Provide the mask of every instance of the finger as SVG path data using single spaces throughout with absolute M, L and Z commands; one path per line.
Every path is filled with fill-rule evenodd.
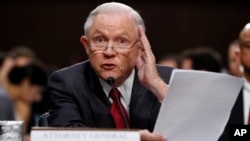
M 136 60 L 136 66 L 139 71 L 142 66 L 142 60 L 140 56 L 138 56 Z
M 141 42 L 142 46 L 142 47 L 144 51 L 141 57 L 144 62 L 144 63 L 148 64 L 149 63 L 155 64 L 155 58 L 151 49 L 150 43 L 149 42 L 141 25 L 140 27 L 139 25 L 138 29 Z
M 142 48 L 143 46 L 144 51 L 148 52 L 148 51 L 152 52 L 150 51 L 151 47 L 150 44 L 146 36 L 142 26 L 141 25 L 138 27 L 140 39 L 142 44 Z
M 140 133 L 141 137 L 141 141 L 166 141 L 166 140 L 162 135 L 155 133 L 151 133 L 147 130 L 141 130 Z

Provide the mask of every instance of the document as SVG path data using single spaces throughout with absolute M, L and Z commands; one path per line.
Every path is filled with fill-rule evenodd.
M 217 141 L 223 131 L 226 124 L 229 118 L 231 110 L 243 85 L 244 80 L 241 78 L 237 78 L 226 74 L 216 73 L 204 71 L 184 70 L 179 70 L 177 69 L 173 71 L 169 85 L 169 88 L 167 94 L 162 103 L 159 113 L 158 118 L 155 125 L 154 132 L 160 133 L 165 136 L 168 141 Z

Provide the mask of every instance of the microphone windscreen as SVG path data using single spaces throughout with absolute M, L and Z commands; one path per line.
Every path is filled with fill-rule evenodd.
M 108 77 L 106 81 L 108 84 L 112 86 L 115 82 L 115 79 L 112 77 Z

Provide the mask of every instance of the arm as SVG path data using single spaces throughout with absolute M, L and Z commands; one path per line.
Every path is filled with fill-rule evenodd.
M 138 70 L 138 77 L 141 83 L 151 91 L 153 92 L 153 93 L 158 99 L 161 102 L 164 98 L 167 92 L 168 86 L 160 77 L 157 71 L 155 59 L 155 57 L 151 49 L 151 47 L 147 38 L 141 26 L 138 27 L 141 42 L 143 50 L 144 51 L 141 57 L 137 58 L 137 62 L 136 66 Z M 166 139 L 161 135 L 157 133 L 151 133 L 147 130 L 140 130 L 141 141 L 166 141 Z
M 79 107 L 75 101 L 70 86 L 69 82 L 66 81 L 65 78 L 61 72 L 60 71 L 52 74 L 48 82 L 49 91 L 51 99 L 50 111 L 49 112 L 50 114 L 48 118 L 48 122 L 49 126 L 66 127 L 85 127 L 80 112 Z

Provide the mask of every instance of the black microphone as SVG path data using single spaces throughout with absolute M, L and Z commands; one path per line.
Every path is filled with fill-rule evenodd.
M 121 104 L 123 103 L 119 102 L 118 103 L 118 107 L 120 112 L 122 116 L 122 118 L 125 124 L 126 128 L 129 128 L 129 125 L 127 120 L 126 119 L 124 111 L 122 109 L 122 105 Z M 113 93 L 116 91 L 114 89 L 116 88 L 114 87 L 115 79 L 112 77 L 108 77 L 106 81 L 112 88 Z M 120 101 L 120 100 L 116 94 L 114 94 L 115 96 L 116 101 Z

